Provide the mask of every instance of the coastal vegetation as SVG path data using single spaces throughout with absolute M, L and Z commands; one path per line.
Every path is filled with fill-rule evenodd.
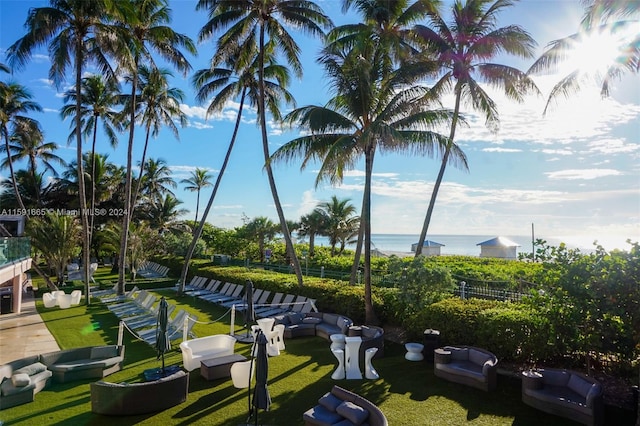
M 539 241 L 534 258 L 511 261 L 450 256 L 409 259 L 374 257 L 371 242 L 371 200 L 373 171 L 376 155 L 400 152 L 437 158 L 441 164 L 430 211 L 447 164 L 467 167 L 465 153 L 455 142 L 456 129 L 467 119 L 457 106 L 467 98 L 492 126 L 498 119 L 496 107 L 471 75 L 476 72 L 518 100 L 525 89 L 534 90 L 526 73 L 483 62 L 505 52 L 530 57 L 534 42 L 521 27 L 493 28 L 496 12 L 514 5 L 512 0 L 470 0 L 454 2 L 452 12 L 466 27 L 447 28 L 436 1 L 343 1 L 344 9 L 356 11 L 360 21 L 335 28 L 318 4 L 310 1 L 199 0 L 196 9 L 209 17 L 199 34 L 200 41 L 214 41 L 210 68 L 194 72 L 192 82 L 209 114 L 220 112 L 226 102 L 239 101 L 240 108 L 224 162 L 204 212 L 199 214 L 200 192 L 211 183 L 202 169 L 181 184 L 199 194 L 194 220 L 182 220 L 187 213 L 173 192 L 177 185 L 165 160 L 155 156 L 149 139 L 165 128 L 178 137 L 185 118 L 179 107 L 184 95 L 171 86 L 172 72 L 159 66 L 153 58 L 161 58 L 186 77 L 192 69 L 185 55 L 196 51 L 192 39 L 171 29 L 172 13 L 167 0 L 50 0 L 50 7 L 34 8 L 26 18 L 25 34 L 8 49 L 6 72 L 24 68 L 38 47 L 47 47 L 51 57 L 50 77 L 59 85 L 72 73 L 75 88 L 66 92 L 62 117 L 70 120 L 76 160 L 64 166 L 32 114 L 43 109 L 23 85 L 3 79 L 0 85 L 0 131 L 2 135 L 2 166 L 9 169 L 9 178 L 0 183 L 0 209 L 30 216 L 28 230 L 39 272 L 63 282 L 66 262 L 77 257 L 84 269 L 85 294 L 89 294 L 89 266 L 92 260 L 115 259 L 113 268 L 120 295 L 140 264 L 150 258 L 171 267 L 171 277 L 179 277 L 179 295 L 190 276 L 198 275 L 241 283 L 250 278 L 258 288 L 300 294 L 316 299 L 319 309 L 339 311 L 362 323 L 400 326 L 408 339 L 417 339 L 426 327 L 439 328 L 450 342 L 489 345 L 501 359 L 523 363 L 584 364 L 585 368 L 615 368 L 623 372 L 637 365 L 640 349 L 640 248 L 632 241 L 629 250 L 608 252 L 599 247 L 589 254 Z M 256 108 L 265 169 L 277 215 L 277 223 L 267 216 L 248 217 L 235 229 L 220 229 L 206 222 L 237 135 L 242 126 L 242 107 Z M 317 182 L 336 184 L 360 161 L 364 161 L 363 199 L 356 202 L 336 197 L 321 201 L 312 212 L 297 218 L 285 218 L 273 170 L 279 163 L 295 161 L 303 168 L 319 164 Z M 326 104 L 297 107 L 289 90 L 289 73 L 299 76 L 303 71 L 292 28 L 323 39 L 319 61 L 333 93 Z M 638 13 L 638 2 L 587 1 L 584 31 L 613 25 L 611 21 Z M 270 153 L 267 125 L 270 120 L 301 127 L 302 134 Z M 606 86 L 622 71 L 638 73 L 637 38 L 622 67 L 609 70 Z M 126 165 L 113 164 L 101 149 L 127 140 Z M 504 292 L 494 300 L 468 299 L 465 287 L 484 286 Z M 558 43 L 531 69 L 537 72 L 558 61 L 566 44 Z M 144 149 L 136 178 L 133 154 L 136 129 L 144 134 Z M 441 107 L 445 89 L 453 89 L 457 107 L 452 111 Z M 576 81 L 563 80 L 555 92 L 568 94 Z M 296 227 L 309 243 L 293 244 L 292 233 Z M 314 237 L 327 236 L 331 247 L 316 247 Z M 486 43 L 496 30 L 501 43 Z M 101 76 L 85 76 L 90 64 Z M 427 84 L 435 76 L 445 73 L 438 84 Z M 14 167 L 22 157 L 27 164 L 23 170 Z M 517 298 L 506 297 L 507 291 L 519 293 Z M 355 240 L 355 252 L 345 248 Z M 425 217 L 425 236 L 431 212 Z M 56 165 L 65 168 L 58 177 Z

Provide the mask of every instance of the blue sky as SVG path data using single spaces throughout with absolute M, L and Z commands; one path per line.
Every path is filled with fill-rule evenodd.
M 448 168 L 438 197 L 429 234 L 528 235 L 533 222 L 539 237 L 561 237 L 567 242 L 589 247 L 596 239 L 608 248 L 626 248 L 625 239 L 640 240 L 640 80 L 636 74 L 617 81 L 609 99 L 600 99 L 598 88 L 585 86 L 577 96 L 562 100 L 544 117 L 542 113 L 547 93 L 559 76 L 541 76 L 535 78 L 545 97 L 529 97 L 524 104 L 513 104 L 495 92 L 501 117 L 500 132 L 492 135 L 484 126 L 484 119 L 467 110 L 468 128 L 459 129 L 456 139 L 469 158 L 469 173 Z M 436 159 L 398 155 L 378 156 L 374 167 L 372 232 L 419 235 L 439 163 Z M 182 88 L 187 95 L 182 109 L 188 116 L 190 125 L 181 129 L 179 142 L 166 130 L 150 143 L 149 157 L 166 159 L 178 182 L 196 167 L 207 168 L 215 175 L 222 164 L 238 106 L 231 102 L 221 115 L 205 120 L 205 105 L 197 105 L 188 77 L 176 73 L 171 85 Z M 278 221 L 263 166 L 261 142 L 254 111 L 246 112 L 237 143 L 209 220 L 214 225 L 227 228 L 242 225 L 242 217 L 266 216 Z M 301 172 L 297 163 L 275 165 L 275 176 L 286 217 L 295 220 L 332 196 L 349 199 L 360 207 L 364 173 L 363 163 L 348 173 L 340 187 L 313 187 L 317 168 L 312 166 Z M 582 14 L 579 0 L 525 0 L 501 15 L 500 25 L 520 24 L 537 40 L 539 54 L 547 43 L 575 32 Z M 11 78 L 28 87 L 45 111 L 35 116 L 43 125 L 46 139 L 60 144 L 59 155 L 71 162 L 75 157 L 75 147 L 66 144 L 70 123 L 60 121 L 61 93 L 71 88 L 70 82 L 57 89 L 48 79 L 49 60 L 45 49 L 35 54 L 30 64 Z M 320 43 L 301 34 L 295 37 L 302 49 L 304 72 L 302 80 L 293 80 L 290 88 L 299 106 L 326 103 L 328 87 L 321 68 L 314 62 Z M 0 0 L 0 55 L 21 35 L 29 7 L 44 6 L 46 2 Z M 174 29 L 195 39 L 207 15 L 195 10 L 195 0 L 172 1 Z M 297 129 L 282 129 L 270 123 L 270 152 L 299 134 Z M 318 1 L 337 25 L 355 21 L 355 16 L 341 14 L 341 1 Z M 97 151 L 108 154 L 111 161 L 124 165 L 127 141 L 124 134 L 115 150 L 102 140 Z M 206 68 L 213 51 L 212 42 L 198 45 L 199 56 L 190 58 L 194 69 Z M 184 191 L 181 184 L 176 194 L 194 218 L 196 194 Z M 133 158 L 141 158 L 144 133 L 138 130 Z M 533 62 L 503 58 L 500 62 L 526 69 Z M 591 68 L 596 45 L 586 48 L 587 53 L 582 68 Z M 206 191 L 202 195 L 201 212 L 210 192 Z M 447 98 L 444 105 L 453 106 L 452 98 Z M 9 177 L 6 170 L 0 172 L 0 178 Z

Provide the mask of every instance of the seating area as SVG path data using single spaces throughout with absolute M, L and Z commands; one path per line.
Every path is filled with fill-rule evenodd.
M 16 360 L 4 365 L 0 366 L 0 410 L 33 401 L 36 394 L 53 383 L 62 383 L 91 378 L 102 378 L 122 369 L 124 358 L 124 346 L 96 346 L 92 347 L 84 347 L 47 353 Z
M 351 425 L 388 426 L 387 418 L 377 406 L 368 400 L 352 392 L 338 386 L 333 386 L 330 392 L 323 395 L 318 401 L 318 405 L 310 409 L 303 414 L 304 424 L 308 426 Z
M 59 307 L 61 309 L 66 309 L 72 306 L 79 305 L 81 301 L 82 295 L 82 290 L 73 290 L 70 294 L 66 294 L 63 290 L 57 290 L 50 292 L 44 293 L 42 297 L 44 306 L 47 308 Z
M 244 293 L 245 285 L 241 284 L 227 283 L 196 276 L 185 287 L 186 294 L 214 304 L 228 308 L 234 307 L 236 311 L 243 311 L 247 305 L 247 299 Z M 308 313 L 313 311 L 317 312 L 315 305 L 315 300 L 303 296 L 279 293 L 275 293 L 272 297 L 270 291 L 255 288 L 252 297 L 255 315 L 259 318 L 271 317 L 289 312 Z
M 234 354 L 236 339 L 228 335 L 213 335 L 184 341 L 180 343 L 184 368 L 188 371 L 192 371 L 200 368 L 201 361 Z
M 67 265 L 67 280 L 70 281 L 76 281 L 74 280 L 83 281 L 84 279 L 84 270 L 76 263 L 71 263 Z M 96 283 L 93 277 L 94 273 L 98 270 L 98 263 L 91 263 L 89 267 L 89 278 L 94 284 Z
M 196 395 L 189 395 L 188 382 L 184 384 L 169 386 L 165 388 L 156 387 L 155 381 L 150 382 L 138 383 L 138 373 L 129 373 L 125 376 L 119 374 L 117 379 L 111 382 L 103 381 L 91 384 L 91 398 L 86 398 L 87 404 L 91 402 L 91 411 L 96 414 L 113 415 L 132 415 L 141 414 L 164 410 L 188 400 L 187 404 L 182 405 L 168 412 L 171 416 L 175 416 L 176 410 L 183 412 L 192 410 L 196 413 L 200 412 L 200 400 L 207 399 L 207 394 L 202 394 L 205 387 L 211 389 L 212 395 L 226 395 L 235 392 L 229 387 L 245 388 L 249 382 L 250 376 L 255 376 L 255 363 L 253 370 L 249 362 L 241 360 L 242 355 L 247 356 L 247 346 L 237 345 L 239 354 L 235 354 L 236 348 L 232 347 L 225 355 L 222 350 L 219 354 L 213 354 L 210 350 L 217 345 L 211 342 L 221 338 L 233 340 L 235 345 L 235 339 L 225 334 L 214 334 L 201 338 L 196 338 L 185 341 L 180 347 L 180 351 L 173 350 L 168 365 L 177 363 L 175 357 L 181 357 L 185 370 L 182 374 L 187 376 L 186 380 L 189 380 L 189 372 L 200 369 L 200 374 L 194 372 L 190 377 L 191 381 L 198 380 L 196 387 L 190 390 Z M 282 337 L 285 333 L 285 324 L 276 324 L 276 317 L 286 318 L 291 327 L 298 320 L 314 327 L 296 327 L 301 329 L 300 334 L 295 335 L 296 326 L 290 329 L 291 335 L 287 336 L 287 339 L 310 336 L 322 337 L 322 339 L 304 338 L 287 349 L 296 357 L 303 355 L 304 361 L 289 364 L 290 354 L 285 353 L 286 358 L 286 365 L 282 365 L 283 358 L 275 359 L 273 365 L 274 369 L 269 372 L 270 385 L 278 383 L 277 389 L 283 387 L 289 392 L 289 385 L 287 381 L 287 375 L 300 373 L 313 374 L 320 370 L 325 370 L 327 366 L 332 367 L 322 374 L 321 379 L 310 382 L 306 393 L 310 395 L 312 389 L 317 396 L 308 398 L 306 403 L 301 407 L 294 407 L 299 417 L 307 408 L 315 406 L 305 413 L 305 417 L 312 410 L 311 419 L 303 418 L 304 424 L 326 424 L 317 419 L 323 416 L 317 416 L 318 406 L 329 409 L 321 404 L 327 402 L 325 398 L 314 405 L 315 399 L 326 391 L 328 387 L 318 389 L 319 384 L 325 384 L 333 382 L 332 374 L 335 359 L 324 354 L 330 354 L 329 345 L 323 345 L 322 340 L 334 342 L 331 336 L 335 335 L 335 331 L 339 330 L 343 336 L 357 336 L 362 338 L 361 352 L 366 351 L 365 342 L 371 342 L 372 348 L 376 346 L 378 341 L 382 341 L 380 348 L 384 351 L 384 330 L 378 327 L 370 326 L 356 326 L 348 317 L 325 312 L 313 312 L 302 315 L 297 313 L 289 313 L 274 317 L 263 318 L 269 320 L 270 324 L 264 326 L 265 330 L 272 331 L 273 339 L 269 339 L 267 350 L 271 347 L 276 349 L 280 343 L 284 346 L 284 338 L 279 341 L 275 326 L 282 326 Z M 355 390 L 352 394 L 358 396 L 370 398 L 369 403 L 373 404 L 374 408 L 380 411 L 385 419 L 394 411 L 387 411 L 389 407 L 386 399 L 389 392 L 382 390 L 378 392 L 379 380 L 397 390 L 391 392 L 396 398 L 400 391 L 407 395 L 416 395 L 420 398 L 413 386 L 397 388 L 399 382 L 407 379 L 406 367 L 415 371 L 416 379 L 420 378 L 424 386 L 424 371 L 428 370 L 429 390 L 430 394 L 441 396 L 446 395 L 447 399 L 455 398 L 456 391 L 464 387 L 454 388 L 458 385 L 435 385 L 433 376 L 443 378 L 426 362 L 409 362 L 403 359 L 405 352 L 394 345 L 388 344 L 386 348 L 393 359 L 389 362 L 385 360 L 373 364 L 380 374 L 379 377 L 366 377 L 367 381 L 351 380 L 344 382 L 334 382 L 349 389 Z M 127 298 L 119 298 L 115 301 L 104 304 L 105 312 L 121 313 L 131 310 L 137 311 L 137 304 L 124 305 L 141 296 L 141 300 L 148 298 L 151 291 L 158 297 L 163 291 L 153 290 L 136 290 L 128 293 Z M 368 409 L 363 410 L 348 404 L 339 410 L 335 406 L 332 416 L 339 416 L 338 424 L 359 424 L 356 422 L 364 422 L 361 424 L 378 424 L 372 418 L 362 419 Z M 136 324 L 153 323 L 142 330 L 155 334 L 155 317 L 157 313 L 157 302 L 143 313 L 133 315 L 118 317 L 132 328 L 136 327 Z M 207 376 L 203 372 L 202 359 L 228 358 L 230 353 L 238 357 L 227 363 L 220 362 L 219 366 L 210 365 L 211 374 Z M 438 358 L 442 355 L 447 355 L 439 352 L 455 352 L 460 349 L 476 350 L 482 352 L 486 349 L 464 346 L 444 346 L 438 348 L 438 352 L 433 352 L 439 364 L 444 360 Z M 149 391 L 154 392 L 171 392 L 175 398 L 165 404 L 163 398 L 159 403 L 152 399 L 146 398 Z M 129 400 L 140 401 L 139 407 L 125 407 L 114 402 L 122 400 Z M 525 386 L 525 380 L 523 376 L 522 391 L 522 400 L 525 404 L 525 389 L 534 388 L 539 385 L 530 386 L 531 382 Z M 190 311 L 207 310 L 206 304 L 198 303 L 192 305 Z M 204 319 L 205 322 L 217 318 L 224 309 L 212 311 L 211 319 Z M 553 411 L 548 411 L 541 408 L 541 411 L 574 419 L 575 416 L 566 415 Z M 185 361 L 185 353 L 188 346 L 193 346 L 192 355 Z M 265 292 L 257 288 L 253 295 L 259 299 L 263 297 Z M 344 330 L 339 326 L 340 320 L 346 320 L 350 325 Z M 463 398 L 460 402 L 465 410 L 473 409 L 467 405 L 468 401 Z M 467 352 L 467 360 L 461 359 L 455 361 L 463 361 L 474 362 L 469 358 L 474 358 L 472 353 Z M 506 381 L 499 381 L 498 386 L 504 393 L 503 385 L 507 385 Z M 177 316 L 184 318 L 183 314 L 170 303 L 170 307 L 178 311 Z M 279 424 L 273 422 L 274 417 L 267 417 L 270 424 Z M 222 303 L 216 305 L 220 308 L 225 308 L 229 306 Z M 523 420 L 523 424 L 527 424 L 527 417 L 518 417 Z M 402 374 L 404 378 L 394 377 L 395 373 Z M 266 322 L 260 319 L 256 328 Z M 190 291 L 198 291 L 199 286 L 194 286 Z M 469 383 L 457 382 L 469 386 L 478 387 Z M 603 424 L 601 423 L 590 423 L 584 420 L 583 424 Z M 113 400 L 114 404 L 106 404 L 107 400 Z M 49 383 L 56 382 L 51 375 Z M 190 421 L 194 421 L 193 416 L 187 415 Z M 218 370 L 225 370 L 224 374 L 218 374 Z M 241 309 L 242 298 L 240 303 L 235 307 Z M 315 334 L 306 334 L 312 329 Z M 555 397 L 562 402 L 564 397 Z M 108 295 L 105 300 L 114 299 Z M 228 322 L 224 327 L 228 332 Z M 436 378 L 435 382 L 445 382 Z M 373 402 L 380 404 L 381 410 Z M 390 418 L 398 418 L 397 413 Z M 169 294 L 168 299 L 175 303 Z M 203 328 L 209 330 L 211 326 L 207 326 Z M 218 283 L 218 288 L 225 286 Z M 115 305 L 122 305 L 118 310 Z M 198 334 L 203 335 L 198 327 Z M 492 366 L 498 364 L 496 359 Z M 485 413 L 492 414 L 491 409 Z M 101 405 L 93 401 L 101 401 Z M 526 404 L 537 408 L 534 404 Z M 287 405 L 287 409 L 291 410 L 291 406 Z M 328 392 L 323 398 L 332 393 Z M 518 400 L 521 395 L 518 391 Z M 272 352 L 268 355 L 275 356 Z M 348 399 L 343 399 L 341 404 Z M 189 298 L 185 298 L 188 304 Z M 69 376 L 71 381 L 75 379 Z M 214 403 L 217 407 L 220 403 Z M 482 410 L 483 416 L 486 411 Z M 450 358 L 448 364 L 452 363 Z M 196 283 L 192 279 L 192 284 Z M 206 284 L 206 280 L 201 280 Z M 210 281 L 207 286 L 211 286 Z M 291 344 L 287 340 L 287 345 Z M 486 367 L 483 362 L 482 367 Z M 478 391 L 478 395 L 483 393 Z M 277 398 L 277 393 L 273 396 Z M 410 424 L 420 424 L 414 422 Z M 198 341 L 202 342 L 199 346 Z M 88 395 L 88 391 L 84 393 Z
M 91 401 L 91 411 L 97 414 L 117 416 L 137 415 L 161 411 L 186 401 L 189 388 L 189 374 L 182 370 L 171 375 L 152 381 L 141 383 L 112 383 L 101 381 L 90 383 Z
M 522 373 L 522 402 L 541 411 L 567 418 L 586 425 L 600 425 L 604 424 L 603 388 L 597 380 L 575 371 L 560 369 L 543 368 L 535 370 L 526 371 Z
M 496 356 L 487 350 L 469 346 L 445 346 L 434 351 L 434 374 L 438 377 L 442 378 L 446 380 L 470 386 L 486 391 L 495 390 L 497 383 L 497 368 L 498 360 Z
M 124 296 L 104 297 L 100 299 L 112 313 L 116 315 L 131 332 L 151 346 L 155 345 L 156 337 L 156 325 L 159 302 L 157 302 L 157 297 L 145 290 L 138 290 L 134 288 Z M 186 311 L 181 309 L 172 316 L 170 315 L 175 311 L 176 306 L 172 304 L 168 304 L 167 312 L 169 316 L 168 329 L 168 334 L 171 342 L 187 337 L 196 337 L 192 332 L 193 326 L 197 320 L 197 316 L 193 315 L 187 315 Z
M 166 277 L 169 271 L 169 267 L 164 266 L 154 262 L 145 262 L 137 269 L 136 273 L 141 276 L 145 278 L 159 278 Z

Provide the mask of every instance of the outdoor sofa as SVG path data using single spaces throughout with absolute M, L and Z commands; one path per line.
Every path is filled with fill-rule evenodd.
M 40 361 L 40 355 L 36 355 L 16 360 L 0 366 L 0 410 L 34 401 L 35 394 L 39 392 L 50 384 L 52 373 Z
M 368 400 L 354 393 L 335 385 L 334 385 L 331 391 L 322 396 L 318 401 L 318 405 L 310 409 L 303 414 L 303 418 L 305 426 L 321 426 L 338 425 L 342 426 L 366 424 L 370 426 L 387 426 L 388 422 L 381 410 L 374 404 Z
M 12 361 L 0 367 L 0 410 L 33 401 L 36 394 L 53 382 L 61 383 L 90 378 L 101 378 L 120 370 L 124 359 L 124 346 L 99 346 L 78 348 L 35 355 Z
M 305 314 L 299 313 L 288 313 L 274 316 L 275 324 L 280 324 L 284 325 L 284 338 L 294 338 L 304 336 L 317 336 L 322 337 L 327 340 L 330 340 L 330 335 L 335 334 L 343 334 L 347 335 L 349 328 L 353 323 L 351 319 L 337 314 L 317 312 L 309 312 Z
M 59 351 L 49 353 L 40 355 L 41 362 L 52 372 L 52 376 L 54 383 L 64 383 L 72 381 L 93 378 L 102 378 L 116 372 L 121 370 L 123 364 L 125 346 L 111 345 L 107 346 L 85 347 Z
M 498 359 L 494 354 L 486 350 L 475 347 L 467 346 L 446 346 L 434 350 L 434 375 L 449 381 L 474 387 L 486 391 L 495 390 L 497 382 L 497 367 Z
M 604 415 L 603 388 L 599 382 L 589 376 L 570 370 L 545 368 L 523 372 L 522 383 L 522 400 L 525 404 L 545 412 L 571 419 L 577 422 L 588 425 L 599 425 L 603 424 Z
M 234 353 L 236 339 L 229 335 L 225 335 L 219 334 L 184 341 L 180 343 L 180 348 L 182 352 L 183 362 L 184 368 L 188 371 L 199 369 L 201 365 L 201 361 L 231 355 Z
M 170 375 L 153 381 L 141 383 L 112 383 L 101 381 L 90 383 L 91 401 L 92 413 L 104 415 L 136 415 L 160 411 L 184 402 L 187 398 L 189 385 L 189 374 L 182 369 Z

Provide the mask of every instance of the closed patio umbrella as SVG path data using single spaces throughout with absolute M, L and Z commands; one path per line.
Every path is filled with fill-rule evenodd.
M 171 342 L 167 332 L 168 324 L 168 305 L 165 298 L 163 296 L 159 303 L 157 318 L 156 339 L 155 348 L 157 352 L 157 359 L 162 359 L 162 368 L 160 376 L 164 378 L 165 369 L 164 354 L 171 350 Z
M 253 337 L 250 331 L 251 326 L 255 321 L 255 314 L 253 297 L 253 293 L 254 289 L 253 284 L 251 280 L 247 280 L 245 286 L 245 292 L 246 306 L 244 310 L 245 326 L 246 330 L 245 334 L 237 336 L 236 339 L 241 342 L 245 343 L 249 343 L 253 342 Z
M 253 402 L 255 422 L 255 425 L 258 425 L 258 410 L 261 409 L 268 411 L 271 403 L 271 399 L 267 385 L 268 373 L 268 359 L 266 347 L 267 343 L 267 337 L 260 331 L 257 337 L 257 342 L 258 348 L 255 361 L 256 363 L 256 383 L 253 395 Z

